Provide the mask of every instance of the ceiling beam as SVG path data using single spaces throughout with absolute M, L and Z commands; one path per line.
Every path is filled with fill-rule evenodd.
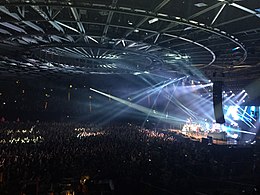
M 223 4 L 218 12 L 214 18 L 211 23 L 211 25 L 213 25 L 223 10 L 224 8 L 227 4 Z
M 135 27 L 129 31 L 124 35 L 125 39 L 127 37 L 134 32 L 134 30 L 138 28 L 150 18 L 151 17 L 145 17 L 140 21 L 139 21 Z M 152 12 L 155 12 L 153 13 L 157 12 L 162 8 L 169 2 L 171 1 L 169 0 L 165 0 L 163 1 L 154 8 Z
M 129 35 L 133 33 L 133 31 L 139 27 L 148 20 L 149 17 L 144 17 L 134 28 L 127 32 L 124 36 L 125 38 L 129 36 Z
M 153 11 L 156 12 L 157 12 L 162 8 L 169 2 L 171 1 L 169 0 L 165 0 L 163 1 L 155 7 Z
M 50 19 L 48 15 L 42 10 L 41 10 L 39 6 L 31 6 L 36 12 L 48 22 L 57 30 L 62 32 L 65 33 L 64 29 L 59 25 L 55 22 L 51 20 Z
M 235 22 L 246 19 L 253 17 L 255 16 L 251 14 L 249 15 L 248 15 L 241 17 L 230 20 L 225 22 L 214 25 L 214 27 L 217 27 L 229 24 Z
M 60 13 L 63 9 L 63 7 L 59 8 L 61 9 L 54 11 L 54 9 L 51 17 L 53 21 Z
M 101 42 L 104 42 L 104 40 L 107 34 L 108 30 L 109 27 L 114 13 L 112 10 L 111 11 L 110 10 L 107 18 L 106 23 L 106 24 L 103 31 L 102 35 Z M 118 0 L 113 0 L 111 6 L 110 5 L 111 9 L 113 9 L 117 8 L 116 7 L 116 3 L 117 5 Z
M 205 9 L 190 16 L 188 19 L 192 19 L 197 17 L 203 14 L 216 8 L 224 4 L 222 3 L 224 2 L 219 2 Z
M 77 23 L 77 25 L 81 33 L 85 34 L 85 29 L 81 21 L 80 22 L 81 17 L 76 8 L 71 7 L 70 9 L 74 18 Z

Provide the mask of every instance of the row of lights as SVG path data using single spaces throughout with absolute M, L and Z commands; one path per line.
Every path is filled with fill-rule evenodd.
M 232 90 L 231 90 L 227 92 L 225 91 L 222 92 L 222 93 L 227 95 L 229 93 L 235 96 L 235 92 L 234 94 Z M 243 94 L 245 91 L 246 90 L 242 90 Z M 248 95 L 248 93 L 245 93 L 245 95 Z

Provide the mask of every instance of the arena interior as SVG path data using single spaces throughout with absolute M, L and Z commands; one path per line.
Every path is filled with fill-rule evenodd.
M 256 195 L 260 193 L 260 1 L 256 0 L 0 0 L 0 195 L 7 195 L 159 195 Z

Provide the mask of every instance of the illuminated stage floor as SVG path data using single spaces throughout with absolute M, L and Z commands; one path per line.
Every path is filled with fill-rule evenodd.
M 185 133 L 180 130 L 175 130 L 176 133 L 181 134 L 181 135 L 194 141 L 198 141 L 202 143 L 204 142 L 205 143 L 219 145 L 242 145 L 246 146 L 247 145 L 251 145 L 251 144 L 244 141 L 238 141 L 235 139 L 230 138 L 224 139 L 216 139 L 212 138 L 212 142 L 211 140 L 206 134 L 196 133 Z

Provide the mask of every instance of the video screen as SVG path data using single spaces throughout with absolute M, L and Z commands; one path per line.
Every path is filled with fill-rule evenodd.
M 260 120 L 259 117 L 259 111 L 260 107 L 254 106 L 241 106 L 236 105 L 232 106 L 224 106 L 225 119 L 227 123 L 237 126 L 241 126 L 249 128 L 248 129 L 252 128 L 256 128 L 255 127 L 256 122 Z

